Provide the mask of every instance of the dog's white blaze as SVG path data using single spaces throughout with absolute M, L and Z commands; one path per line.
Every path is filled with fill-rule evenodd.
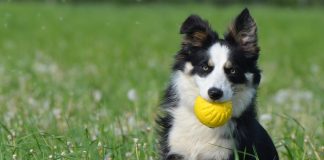
M 179 105 L 168 112 L 174 116 L 173 126 L 169 133 L 169 140 L 170 153 L 168 154 L 176 153 L 180 154 L 184 156 L 186 160 L 208 159 L 227 159 L 232 151 L 234 145 L 232 139 L 227 139 L 222 135 L 230 135 L 235 125 L 232 121 L 223 126 L 215 128 L 210 128 L 200 123 L 194 114 L 193 110 L 194 102 L 196 98 L 199 94 L 199 90 L 192 77 L 184 72 L 177 71 L 174 76 L 173 83 L 177 93 L 176 93 L 179 97 Z
M 221 101 L 226 101 L 231 99 L 233 94 L 233 92 L 231 88 L 231 84 L 227 78 L 225 73 L 224 70 L 224 65 L 228 60 L 229 55 L 229 51 L 228 47 L 219 43 L 215 43 L 208 51 L 208 53 L 210 56 L 211 60 L 214 65 L 214 69 L 213 70 L 210 74 L 205 77 L 201 77 L 197 75 L 195 75 L 195 80 L 200 89 L 200 95 L 204 98 L 208 100 L 211 100 L 208 95 L 208 90 L 213 87 L 215 87 L 222 90 L 223 92 L 223 96 L 218 100 Z

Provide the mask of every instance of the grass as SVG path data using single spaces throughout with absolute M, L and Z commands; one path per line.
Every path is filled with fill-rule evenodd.
M 172 6 L 166 5 L 136 5 L 132 6 L 104 5 L 76 5 L 14 4 L 1 3 L 0 8 L 0 159 L 157 159 L 157 138 L 154 132 L 154 119 L 156 115 L 160 97 L 168 81 L 173 57 L 180 44 L 179 26 L 189 13 L 197 13 L 209 20 L 213 27 L 222 33 L 230 22 L 241 10 L 242 6 L 218 7 L 199 5 Z M 258 100 L 260 120 L 273 138 L 282 159 L 321 159 L 324 155 L 324 126 L 323 117 L 324 75 L 323 71 L 324 49 L 323 43 L 324 13 L 321 8 L 289 9 L 258 6 L 249 7 L 259 26 L 259 38 L 262 51 L 259 63 L 264 72 Z

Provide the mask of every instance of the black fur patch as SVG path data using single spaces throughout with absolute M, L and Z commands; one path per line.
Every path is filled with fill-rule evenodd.
M 203 47 L 207 44 L 211 43 L 214 38 L 219 36 L 213 32 L 207 21 L 201 19 L 199 16 L 195 15 L 191 15 L 184 21 L 180 30 L 180 34 L 184 34 L 182 45 L 186 47 Z
M 178 98 L 176 95 L 174 90 L 171 85 L 166 89 L 165 94 L 163 100 L 161 104 L 162 108 L 166 108 L 162 110 L 164 112 L 160 114 L 156 120 L 156 122 L 158 125 L 158 126 L 157 130 L 160 137 L 159 142 L 159 147 L 161 159 L 167 159 L 169 148 L 167 141 L 168 137 L 168 134 L 172 126 L 173 116 L 165 112 L 165 110 L 165 109 L 170 108 L 172 108 L 176 107 L 178 102 Z

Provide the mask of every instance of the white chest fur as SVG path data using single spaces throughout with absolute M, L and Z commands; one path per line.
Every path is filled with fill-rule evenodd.
M 224 135 L 230 135 L 232 129 L 235 124 L 230 121 L 225 125 L 221 127 L 214 128 L 210 128 L 203 125 L 199 122 L 192 111 L 186 107 L 179 106 L 172 111 L 174 119 L 172 128 L 169 133 L 169 137 L 168 141 L 170 146 L 170 154 L 174 153 L 181 154 L 187 160 L 222 159 L 228 159 L 232 150 L 234 145 L 232 140 Z

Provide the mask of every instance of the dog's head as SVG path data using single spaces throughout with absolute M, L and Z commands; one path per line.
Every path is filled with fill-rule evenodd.
M 176 56 L 176 63 L 174 67 L 175 70 L 179 70 L 191 77 L 193 82 L 197 89 L 198 94 L 207 100 L 212 101 L 225 101 L 229 100 L 244 101 L 252 101 L 251 100 L 255 94 L 255 90 L 260 82 L 260 72 L 257 66 L 257 61 L 259 54 L 259 49 L 257 41 L 257 29 L 256 24 L 249 12 L 248 9 L 244 9 L 236 18 L 230 26 L 229 25 L 228 31 L 223 38 L 220 38 L 216 32 L 212 30 L 207 21 L 203 20 L 198 16 L 194 15 L 189 16 L 183 23 L 179 32 L 184 35 L 181 49 Z

